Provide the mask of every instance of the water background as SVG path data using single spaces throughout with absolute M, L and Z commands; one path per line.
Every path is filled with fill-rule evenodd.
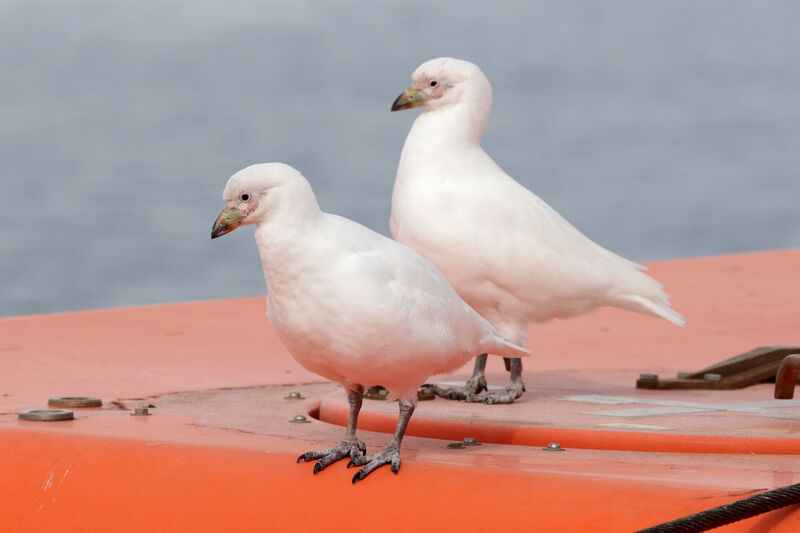
M 322 207 L 387 234 L 391 189 L 402 144 L 417 111 L 389 113 L 391 102 L 409 84 L 411 71 L 422 61 L 445 54 L 479 63 L 493 84 L 495 104 L 483 146 L 505 170 L 552 205 L 594 240 L 632 259 L 642 260 L 800 246 L 800 3 L 791 1 L 481 1 L 437 2 L 414 0 L 379 2 L 348 1 L 0 0 L 0 316 L 262 294 L 266 291 L 250 227 L 211 242 L 209 228 L 223 205 L 219 195 L 229 175 L 254 162 L 282 161 L 297 167 L 310 179 Z

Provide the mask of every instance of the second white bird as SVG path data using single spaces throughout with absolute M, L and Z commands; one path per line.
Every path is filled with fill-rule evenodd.
M 441 57 L 422 64 L 412 75 L 413 84 L 393 102 L 392 111 L 420 107 L 425 111 L 415 120 L 401 153 L 392 200 L 391 231 L 395 239 L 417 250 L 441 270 L 462 298 L 516 344 L 526 345 L 530 323 L 581 315 L 601 306 L 613 306 L 660 317 L 682 326 L 685 319 L 670 308 L 669 299 L 657 281 L 640 272 L 644 268 L 599 246 L 576 229 L 546 203 L 506 174 L 479 146 L 491 112 L 492 94 L 490 83 L 478 67 L 467 61 Z M 511 362 L 511 383 L 505 392 L 479 395 L 486 386 L 484 375 L 485 355 L 479 358 L 472 377 L 465 388 L 443 391 L 452 397 L 474 401 L 511 402 L 524 392 L 519 359 Z

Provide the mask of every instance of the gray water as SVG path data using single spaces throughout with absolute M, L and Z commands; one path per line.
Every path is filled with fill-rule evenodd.
M 386 2 L 328 1 L 0 0 L 0 213 L 0 316 L 261 294 L 266 292 L 250 227 L 211 242 L 210 227 L 223 204 L 219 196 L 229 175 L 254 162 L 284 161 L 300 169 L 312 182 L 322 207 L 387 234 L 391 190 L 401 146 L 417 111 L 389 113 L 391 102 L 409 84 L 411 71 L 422 61 L 445 54 L 479 63 L 494 85 L 495 105 L 483 146 L 505 170 L 550 203 L 596 242 L 635 260 L 704 255 L 800 245 L 800 3 L 792 1 L 462 1 L 451 3 L 414 0 Z

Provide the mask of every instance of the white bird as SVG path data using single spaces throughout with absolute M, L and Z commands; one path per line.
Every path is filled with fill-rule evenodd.
M 403 147 L 394 187 L 390 226 L 393 237 L 422 254 L 439 268 L 462 298 L 515 344 L 526 345 L 530 323 L 577 316 L 601 306 L 613 306 L 660 317 L 683 327 L 684 318 L 669 307 L 669 298 L 659 283 L 641 272 L 645 268 L 596 245 L 542 200 L 506 174 L 482 149 L 480 142 L 490 115 L 492 102 L 491 84 L 476 64 L 451 58 L 437 58 L 421 64 L 412 75 L 413 84 L 395 100 L 391 111 L 420 107 L 425 111 L 416 118 Z M 436 391 L 449 398 L 502 403 L 512 402 L 525 391 L 520 360 L 510 360 L 511 381 L 505 392 L 479 395 L 486 386 L 484 371 L 486 355 L 479 356 L 472 376 L 464 388 Z
M 415 406 L 417 389 L 430 374 L 452 371 L 486 350 L 507 357 L 530 356 L 530 352 L 505 340 L 455 293 L 442 274 L 428 261 L 409 248 L 345 218 L 321 212 L 308 181 L 296 170 L 280 162 L 250 166 L 231 176 L 222 195 L 228 206 L 220 213 L 211 232 L 214 239 L 246 224 L 256 224 L 255 236 L 268 289 L 267 317 L 280 339 L 302 367 L 345 386 L 351 411 L 344 439 L 331 449 L 303 453 L 297 462 L 316 460 L 315 474 L 336 461 L 349 457 L 349 465 L 364 466 L 353 476 L 354 483 L 386 463 L 396 474 L 400 465 L 399 447 Z M 400 412 L 397 429 L 384 451 L 367 457 L 365 445 L 356 438 L 356 425 L 365 386 L 383 384 L 399 402 Z

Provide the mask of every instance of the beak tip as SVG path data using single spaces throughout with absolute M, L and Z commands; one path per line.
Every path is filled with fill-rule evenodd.
M 211 232 L 211 239 L 215 239 L 231 232 L 239 226 L 243 215 L 237 210 L 233 208 L 225 208 L 220 214 L 214 223 Z
M 396 112 L 394 111 L 402 110 L 404 107 L 405 102 L 403 102 L 403 100 L 405 93 L 402 94 L 396 98 L 391 107 L 391 112 Z
M 420 91 L 411 87 L 409 87 L 395 99 L 391 107 L 391 111 L 398 111 L 418 107 L 424 104 L 425 99 L 425 95 Z
M 224 223 L 220 224 L 218 223 L 212 228 L 211 235 L 212 240 L 220 237 L 230 232 L 234 229 L 229 225 Z

